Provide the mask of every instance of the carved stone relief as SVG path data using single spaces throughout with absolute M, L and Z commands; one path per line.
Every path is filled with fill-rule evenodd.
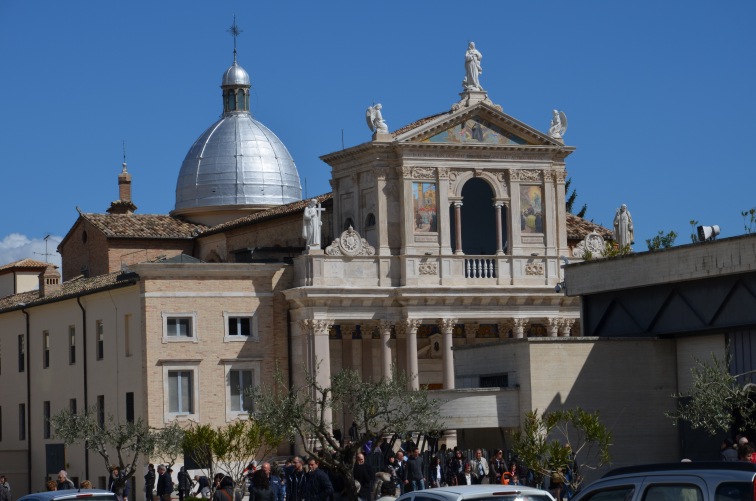
M 540 263 L 527 263 L 525 267 L 525 271 L 526 275 L 544 275 L 544 264 L 539 262 Z
M 541 177 L 542 171 L 534 170 L 514 169 L 510 171 L 510 179 L 514 181 L 523 181 L 536 182 L 541 181 Z
M 435 179 L 435 168 L 423 168 L 420 167 L 412 169 L 412 178 L 417 179 Z
M 419 275 L 438 275 L 438 262 L 425 262 L 419 264 Z
M 573 256 L 579 258 L 585 258 L 589 253 L 594 256 L 600 256 L 604 254 L 605 244 L 603 237 L 599 234 L 595 232 L 591 232 L 580 242 L 576 245 L 572 252 Z
M 375 255 L 375 249 L 350 226 L 349 228 L 342 233 L 340 237 L 334 240 L 325 250 L 326 255 L 337 256 L 341 255 L 348 256 L 370 256 Z
M 450 170 L 447 168 L 437 168 L 439 180 L 440 179 L 448 179 L 450 175 Z
M 553 182 L 554 178 L 554 172 L 552 171 L 544 171 L 543 173 L 544 181 L 549 182 Z

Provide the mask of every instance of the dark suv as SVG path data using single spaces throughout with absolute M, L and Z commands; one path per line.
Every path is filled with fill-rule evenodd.
M 582 490 L 572 501 L 671 501 L 675 500 L 692 501 L 755 501 L 754 492 L 756 488 L 756 464 L 748 462 L 680 462 L 682 463 L 659 464 L 625 467 L 612 470 Z

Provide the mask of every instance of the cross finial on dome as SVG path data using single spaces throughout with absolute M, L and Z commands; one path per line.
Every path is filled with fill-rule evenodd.
M 237 49 L 236 45 L 237 37 L 244 31 L 240 29 L 236 23 L 236 18 L 234 14 L 234 20 L 232 25 L 228 28 L 227 32 L 233 36 L 234 40 L 234 63 L 236 63 L 237 57 Z

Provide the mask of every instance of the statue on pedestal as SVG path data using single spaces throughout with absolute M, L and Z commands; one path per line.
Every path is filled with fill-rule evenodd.
M 325 209 L 321 208 L 316 199 L 311 199 L 304 211 L 302 238 L 306 239 L 306 244 L 307 248 L 320 248 L 321 240 L 321 214 Z
M 389 133 L 387 123 L 383 120 L 381 110 L 383 106 L 379 103 L 373 106 L 369 107 L 366 111 L 366 120 L 369 128 L 372 132 L 381 133 Z
M 634 228 L 631 214 L 627 209 L 627 205 L 622 203 L 621 208 L 617 209 L 613 224 L 614 228 L 614 235 L 615 241 L 619 246 L 622 249 L 633 244 L 634 242 Z
M 480 63 L 482 56 L 480 52 L 475 48 L 474 42 L 470 42 L 465 57 L 465 66 L 466 76 L 462 83 L 464 91 L 482 91 L 484 90 L 480 84 L 479 77 L 483 70 Z
M 567 128 L 567 119 L 565 113 L 557 110 L 553 110 L 553 115 L 551 123 L 548 134 L 551 137 L 557 139 L 562 139 L 565 132 Z

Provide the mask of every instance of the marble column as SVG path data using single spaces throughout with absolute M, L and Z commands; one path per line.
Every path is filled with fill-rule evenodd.
M 381 370 L 381 377 L 387 380 L 392 378 L 391 370 L 392 362 L 390 342 L 391 338 L 391 329 L 392 325 L 390 321 L 382 320 L 378 323 L 378 327 L 380 335 L 380 348 Z
M 529 324 L 529 319 L 523 318 L 517 318 L 513 320 L 513 338 L 524 338 L 526 329 Z
M 496 251 L 496 255 L 504 255 L 503 246 L 502 221 L 502 203 L 497 201 L 494 205 L 496 224 L 496 244 L 497 246 Z
M 547 318 L 547 323 L 548 337 L 557 337 L 561 319 L 555 317 Z
M 342 366 L 343 369 L 353 369 L 353 358 L 352 349 L 353 343 L 352 341 L 354 332 L 356 328 L 353 324 L 341 324 Z
M 373 381 L 373 352 L 372 348 L 373 340 L 373 331 L 375 328 L 372 322 L 364 322 L 360 325 L 362 345 L 362 377 L 363 381 Z
M 404 325 L 406 336 L 406 351 L 407 365 L 406 369 L 409 380 L 409 389 L 415 390 L 419 390 L 418 348 L 417 350 L 417 331 L 422 322 L 418 319 L 408 319 L 404 321 Z
M 462 244 L 462 232 L 461 213 L 462 201 L 454 201 L 455 219 L 455 244 L 456 242 L 455 254 L 460 255 L 464 254 Z
M 330 388 L 331 384 L 331 376 L 329 340 L 329 334 L 330 330 L 333 325 L 333 321 L 321 319 L 308 319 L 300 321 L 300 327 L 308 339 L 309 350 L 308 369 L 317 386 L 321 388 Z M 330 407 L 324 410 L 324 420 L 328 423 L 332 423 L 332 416 Z M 317 393 L 316 398 L 321 397 Z
M 396 354 L 397 352 L 396 369 L 397 373 L 401 373 L 406 374 L 408 361 L 407 360 L 407 355 L 406 322 L 400 321 L 394 325 L 396 333 Z
M 475 323 L 465 323 L 464 326 L 465 340 L 467 345 L 471 345 L 475 344 L 476 339 L 479 327 L 479 324 Z
M 438 320 L 438 326 L 442 333 L 442 377 L 444 389 L 455 389 L 455 377 L 452 346 L 453 346 L 453 331 L 457 323 L 457 319 L 445 318 Z

